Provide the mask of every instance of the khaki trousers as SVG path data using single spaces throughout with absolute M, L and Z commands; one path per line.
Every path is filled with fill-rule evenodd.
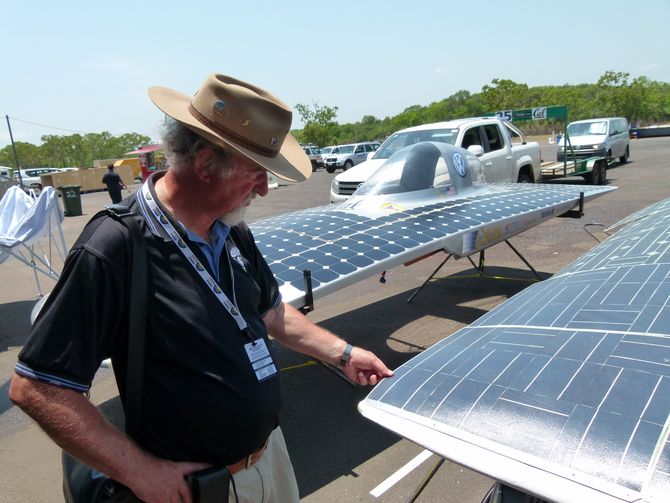
M 268 441 L 268 447 L 258 463 L 233 475 L 234 485 L 230 483 L 229 503 L 277 503 L 295 503 L 299 502 L 298 486 L 281 429 L 277 427 L 271 434 Z M 235 489 L 237 494 L 237 501 L 235 497 Z

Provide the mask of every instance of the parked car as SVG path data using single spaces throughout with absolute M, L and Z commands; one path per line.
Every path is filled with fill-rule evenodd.
M 366 162 L 336 176 L 331 185 L 330 202 L 344 201 L 384 163 L 389 157 L 402 148 L 423 141 L 447 143 L 468 149 L 481 160 L 484 178 L 488 183 L 503 182 L 537 182 L 540 177 L 540 147 L 536 142 L 526 142 L 521 131 L 511 124 L 496 118 L 468 118 L 417 126 L 401 130 L 388 137 L 377 151 Z
M 324 158 L 324 165 L 328 173 L 333 173 L 337 168 L 347 170 L 352 167 L 363 162 L 367 159 L 368 154 L 375 152 L 380 146 L 380 142 L 362 142 L 336 146 L 331 153 Z
M 41 176 L 51 173 L 59 172 L 63 171 L 58 168 L 28 168 L 20 170 L 21 179 L 24 189 L 33 189 L 39 191 L 42 189 Z M 20 182 L 18 173 L 15 173 L 15 179 L 18 185 Z
M 627 163 L 630 154 L 629 143 L 629 126 L 626 118 L 598 118 L 572 122 L 567 127 L 567 133 L 576 159 L 582 159 L 595 156 L 604 157 L 611 159 L 617 159 L 622 163 Z M 566 150 L 565 138 L 561 138 L 557 147 L 557 162 L 563 162 L 567 152 L 568 161 L 572 159 L 572 155 L 569 145 Z
M 309 158 L 312 165 L 312 172 L 316 171 L 318 168 L 323 166 L 323 162 L 320 149 L 316 146 L 312 145 L 304 145 L 302 148 Z

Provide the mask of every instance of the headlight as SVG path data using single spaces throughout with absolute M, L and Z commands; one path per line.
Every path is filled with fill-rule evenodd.
M 337 179 L 333 179 L 333 181 L 331 185 L 331 191 L 334 193 L 338 193 L 339 191 L 339 182 Z

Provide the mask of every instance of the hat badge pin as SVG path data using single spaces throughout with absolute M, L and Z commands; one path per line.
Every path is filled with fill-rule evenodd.
M 217 100 L 214 104 L 213 106 L 214 110 L 220 113 L 226 113 L 227 109 L 226 103 L 222 100 Z

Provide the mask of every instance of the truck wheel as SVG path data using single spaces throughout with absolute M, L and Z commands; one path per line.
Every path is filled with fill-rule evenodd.
M 629 146 L 627 146 L 626 149 L 624 156 L 623 156 L 619 158 L 620 164 L 624 164 L 628 162 L 629 154 L 630 156 L 629 150 Z
M 517 183 L 532 183 L 533 181 L 531 177 L 531 176 L 526 173 L 520 173 L 518 177 Z
M 351 160 L 347 160 L 344 165 L 344 169 L 345 171 L 353 167 L 353 162 Z
M 336 168 L 328 166 L 330 167 L 326 167 L 326 171 L 329 173 L 334 173 Z

